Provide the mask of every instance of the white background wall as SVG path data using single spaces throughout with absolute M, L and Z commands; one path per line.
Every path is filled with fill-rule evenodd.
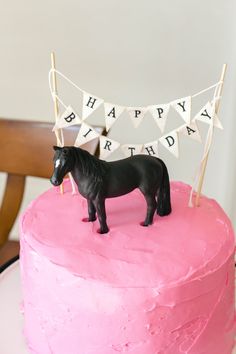
M 223 132 L 216 131 L 204 185 L 204 193 L 218 200 L 234 222 L 236 218 L 236 189 L 235 185 L 236 171 L 235 153 L 236 145 L 234 134 L 236 127 L 236 106 L 235 102 L 236 90 L 236 41 L 235 0 L 211 0 L 188 1 L 128 0 L 124 1 L 106 0 L 66 0 L 35 1 L 29 0 L 0 0 L 0 116 L 5 117 L 30 119 L 50 121 L 54 121 L 52 102 L 49 94 L 47 76 L 50 65 L 50 54 L 52 50 L 56 52 L 57 68 L 72 78 L 84 89 L 117 104 L 135 106 L 167 102 L 196 92 L 218 81 L 223 63 L 228 63 L 228 67 L 220 115 L 225 128 Z M 168 165 L 172 179 L 178 179 L 191 183 L 202 152 L 202 147 L 196 143 L 182 139 L 180 143 L 181 156 L 179 161 L 160 148 L 160 155 Z M 123 116 L 110 135 L 119 141 L 134 143 L 151 141 L 158 137 L 159 131 L 152 119 L 147 117 L 139 129 L 134 130 L 128 118 Z M 23 208 L 39 193 L 49 187 L 49 182 L 37 179 L 29 178 Z M 63 83 L 59 81 L 59 89 L 67 103 L 72 103 L 79 112 L 81 103 L 75 92 Z M 103 123 L 103 113 L 101 108 L 88 121 Z M 198 109 L 205 103 L 207 95 L 194 102 L 194 110 Z M 3 190 L 5 177 L 2 173 L 0 177 L 0 194 Z M 205 127 L 201 125 L 201 131 L 204 135 Z M 17 226 L 12 233 L 17 236 Z M 173 124 L 178 121 L 173 117 Z

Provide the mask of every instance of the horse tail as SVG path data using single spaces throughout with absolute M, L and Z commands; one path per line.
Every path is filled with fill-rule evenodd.
M 157 205 L 157 214 L 161 216 L 163 216 L 167 215 L 171 213 L 171 206 L 170 189 L 170 185 L 168 172 L 167 168 L 165 164 L 162 160 L 158 160 L 161 162 L 163 171 L 162 178 L 159 190 Z

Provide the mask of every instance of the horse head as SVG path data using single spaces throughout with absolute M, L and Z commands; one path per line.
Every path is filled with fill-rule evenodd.
M 59 186 L 62 182 L 65 175 L 69 173 L 73 168 L 73 160 L 74 162 L 73 153 L 73 147 L 62 147 L 54 146 L 53 148 L 55 152 L 53 160 L 54 164 L 54 171 L 52 176 L 50 180 L 53 185 L 55 186 Z

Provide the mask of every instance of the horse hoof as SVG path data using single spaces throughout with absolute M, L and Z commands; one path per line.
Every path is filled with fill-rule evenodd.
M 97 233 L 102 234 L 108 233 L 109 231 L 108 227 L 107 229 L 100 229 L 100 227 L 97 231 Z
M 144 222 L 140 222 L 140 224 L 141 226 L 148 227 L 150 224 Z
M 85 222 L 92 222 L 96 220 L 96 218 L 92 219 L 85 217 L 87 218 L 83 218 L 82 221 Z

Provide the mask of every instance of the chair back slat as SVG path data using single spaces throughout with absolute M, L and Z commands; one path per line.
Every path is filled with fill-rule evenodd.
M 0 171 L 3 172 L 19 175 L 32 176 L 48 178 L 50 177 L 53 169 L 52 160 L 54 152 L 51 146 L 56 145 L 56 139 L 54 134 L 52 131 L 53 123 L 14 120 L 6 119 L 0 119 L 0 134 L 1 148 Z M 72 126 L 64 130 L 65 145 L 73 145 L 80 128 L 79 126 Z M 98 145 L 98 139 L 95 139 L 81 147 L 94 154 Z M 104 132 L 102 127 L 94 127 L 100 133 Z
M 27 121 L 8 119 L 0 119 L 0 139 L 1 145 L 0 172 L 8 173 L 6 186 L 1 205 L 0 212 L 0 247 L 5 243 L 12 228 L 20 208 L 23 196 L 26 176 L 30 176 L 47 178 L 51 177 L 53 170 L 53 165 L 52 160 L 54 152 L 52 147 L 56 144 L 56 138 L 52 131 L 54 123 Z M 74 145 L 75 140 L 81 126 L 71 126 L 64 130 L 65 145 Z M 81 147 L 93 154 L 98 155 L 98 139 L 94 139 Z M 105 134 L 104 128 L 98 126 L 93 128 L 100 134 Z

